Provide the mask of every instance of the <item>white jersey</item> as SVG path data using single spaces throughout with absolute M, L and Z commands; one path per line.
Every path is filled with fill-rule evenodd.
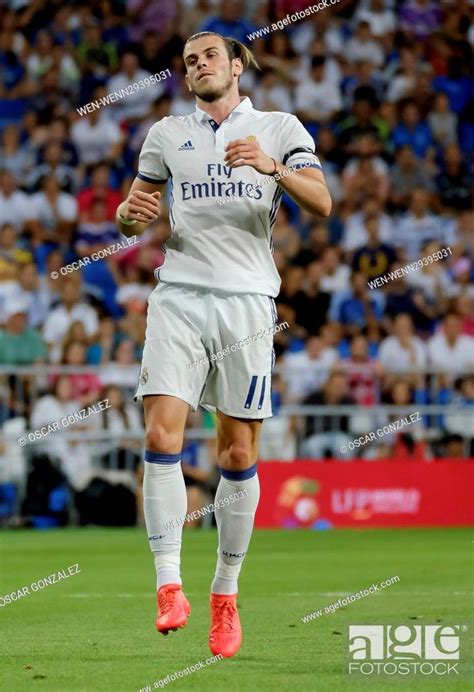
M 278 296 L 280 279 L 272 257 L 273 247 L 271 236 L 283 190 L 271 177 L 260 174 L 249 166 L 232 168 L 224 164 L 225 146 L 235 139 L 256 138 L 264 152 L 274 159 L 294 168 L 309 167 L 322 168 L 315 154 L 313 139 L 294 115 L 278 112 L 255 111 L 249 98 L 243 98 L 240 103 L 219 126 L 209 115 L 199 108 L 191 115 L 165 117 L 150 128 L 140 154 L 138 178 L 150 183 L 162 183 L 171 178 L 172 188 L 170 215 L 172 235 L 165 245 L 165 262 L 156 274 L 160 281 L 232 293 L 248 293 Z

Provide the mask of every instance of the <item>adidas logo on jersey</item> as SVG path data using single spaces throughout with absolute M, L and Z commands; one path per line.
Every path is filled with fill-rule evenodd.
M 179 150 L 177 151 L 188 150 L 193 150 L 195 149 L 190 139 L 177 149 Z

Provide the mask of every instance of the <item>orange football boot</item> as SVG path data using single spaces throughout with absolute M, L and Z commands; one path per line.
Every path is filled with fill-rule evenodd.
M 184 627 L 187 623 L 187 619 L 191 612 L 190 604 L 182 591 L 181 585 L 177 584 L 166 584 L 161 586 L 157 593 L 157 598 L 158 612 L 155 622 L 156 630 L 166 636 L 170 630 L 175 631 L 179 628 Z
M 210 600 L 211 614 L 211 625 L 209 635 L 209 645 L 210 649 L 214 655 L 221 654 L 226 658 L 234 656 L 238 651 L 240 647 L 242 639 L 242 632 L 237 607 L 237 594 L 229 595 L 211 594 Z

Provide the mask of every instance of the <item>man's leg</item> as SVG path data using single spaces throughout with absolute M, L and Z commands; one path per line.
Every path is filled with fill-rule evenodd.
M 185 625 L 189 607 L 181 592 L 180 559 L 182 528 L 181 518 L 185 516 L 187 509 L 186 490 L 180 462 L 184 430 L 189 407 L 184 401 L 175 397 L 161 395 L 144 397 L 144 403 L 146 434 L 146 446 L 143 491 L 145 520 L 149 542 L 154 558 L 157 576 L 158 602 L 159 613 L 156 622 L 157 630 L 166 634 L 171 629 Z
M 238 651 L 241 641 L 241 631 L 236 606 L 238 577 L 251 539 L 255 514 L 259 499 L 259 485 L 257 471 L 258 446 L 262 421 L 234 418 L 218 412 L 217 422 L 218 444 L 218 464 L 222 475 L 216 494 L 215 502 L 216 508 L 215 513 L 219 540 L 216 572 L 211 588 L 211 617 L 212 621 L 209 642 L 213 654 L 221 653 L 226 657 L 232 656 Z

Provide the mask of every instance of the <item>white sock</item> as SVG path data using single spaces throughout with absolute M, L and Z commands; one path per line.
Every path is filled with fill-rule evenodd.
M 166 584 L 172 583 L 181 584 L 180 569 L 180 558 L 182 531 L 182 523 L 178 520 L 184 517 L 187 511 L 187 496 L 179 456 L 146 451 L 145 456 L 145 466 L 143 488 L 145 521 L 147 530 L 148 539 L 154 558 L 157 577 L 157 589 Z M 173 522 L 172 526 L 164 527 L 169 522 Z
M 222 476 L 217 490 L 215 500 L 216 508 L 215 513 L 219 539 L 217 567 L 211 587 L 211 593 L 224 594 L 235 594 L 238 590 L 238 578 L 251 538 L 255 514 L 258 504 L 260 491 L 258 478 L 255 466 L 243 472 L 231 472 L 221 469 Z M 235 497 L 235 501 L 230 504 L 230 497 Z M 229 498 L 229 504 L 224 503 L 225 498 Z

